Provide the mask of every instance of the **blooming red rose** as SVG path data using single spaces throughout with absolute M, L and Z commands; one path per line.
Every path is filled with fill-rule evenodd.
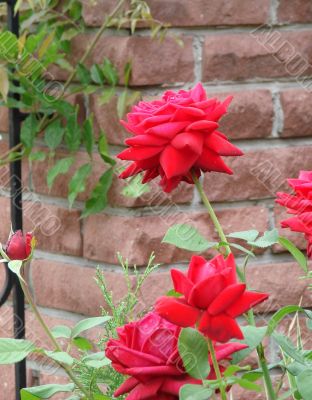
M 173 189 L 182 181 L 193 183 L 191 169 L 198 177 L 202 172 L 213 171 L 231 174 L 231 170 L 224 162 L 220 156 L 242 156 L 242 151 L 229 142 L 225 135 L 218 131 L 218 122 L 225 113 L 232 98 L 227 98 L 223 103 L 214 98 L 208 99 L 205 90 L 200 82 L 190 91 L 181 90 L 177 93 L 172 91 L 165 92 L 161 100 L 146 102 L 141 101 L 127 116 L 127 122 L 120 121 L 133 136 L 124 142 L 131 147 L 122 152 L 117 156 L 123 160 L 130 160 L 134 162 L 119 176 L 124 179 L 144 171 L 143 184 L 161 175 L 160 184 L 166 193 Z
M 276 202 L 287 208 L 288 213 L 293 214 L 293 217 L 281 221 L 281 226 L 284 228 L 290 228 L 292 231 L 304 233 L 308 243 L 307 248 L 308 257 L 312 258 L 312 171 L 300 171 L 299 178 L 297 179 L 288 179 L 289 186 L 295 191 L 293 195 L 281 192 L 277 193 L 278 198 Z
M 26 233 L 25 237 L 20 229 L 11 235 L 4 249 L 3 250 L 6 256 L 11 260 L 24 260 L 28 258 L 31 254 L 32 250 L 34 246 L 34 236 L 30 233 Z
M 160 317 L 158 314 L 151 312 L 141 319 L 135 322 L 130 323 L 118 329 L 118 339 L 110 339 L 107 344 L 106 351 L 106 355 L 112 362 L 113 367 L 117 372 L 130 376 L 117 390 L 114 395 L 117 397 L 122 395 L 128 393 L 127 400 L 178 400 L 180 387 L 188 383 L 201 383 L 197 380 L 192 378 L 185 372 L 182 361 L 179 355 L 177 345 L 179 335 L 181 328 Z M 230 358 L 231 354 L 247 347 L 239 343 L 229 343 L 215 346 L 216 355 L 218 361 Z M 215 379 L 214 371 L 212 370 L 208 378 Z
M 197 325 L 200 331 L 211 339 L 220 342 L 226 342 L 232 338 L 242 339 L 243 335 L 241 330 L 235 319 L 235 318 L 244 313 L 252 307 L 268 298 L 268 294 L 247 291 L 245 283 L 237 283 L 235 260 L 231 253 L 225 260 L 221 254 L 217 256 L 210 261 L 206 261 L 203 257 L 193 255 L 187 274 L 185 274 L 179 270 L 175 269 L 170 270 L 175 290 L 183 295 L 183 297 L 162 297 L 157 300 L 155 307 L 156 312 L 169 321 L 183 327 L 191 327 Z

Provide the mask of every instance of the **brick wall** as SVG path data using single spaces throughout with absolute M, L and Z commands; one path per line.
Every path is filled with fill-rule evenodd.
M 165 87 L 188 88 L 201 80 L 209 93 L 223 98 L 230 93 L 235 96 L 229 113 L 222 122 L 224 132 L 247 153 L 244 157 L 229 161 L 235 173 L 232 177 L 210 174 L 205 175 L 205 187 L 227 232 L 254 228 L 261 231 L 278 226 L 284 213 L 273 201 L 276 191 L 286 189 L 285 179 L 291 176 L 296 177 L 300 169 L 312 169 L 312 4 L 310 0 L 223 0 L 149 0 L 155 18 L 172 24 L 171 31 L 162 44 L 151 40 L 147 30 L 143 28 L 131 37 L 128 30 L 110 31 L 100 41 L 91 57 L 91 62 L 99 62 L 106 55 L 122 70 L 124 63 L 131 59 L 133 67 L 132 86 L 139 86 L 145 98 L 161 94 Z M 178 221 L 190 221 L 212 240 L 216 235 L 192 186 L 183 186 L 167 198 L 154 184 L 151 191 L 138 199 L 125 198 L 119 193 L 124 183 L 116 179 L 110 192 L 110 206 L 102 213 L 84 220 L 79 219 L 84 198 L 83 194 L 72 210 L 67 209 L 66 192 L 69 176 L 60 176 L 50 193 L 45 182 L 46 163 L 24 163 L 23 180 L 25 189 L 25 229 L 36 229 L 38 249 L 30 271 L 30 280 L 37 302 L 51 323 L 60 321 L 71 324 L 83 315 L 98 315 L 102 297 L 94 282 L 95 267 L 99 263 L 103 268 L 108 281 L 117 298 L 126 290 L 117 263 L 116 252 L 119 251 L 133 263 L 143 266 L 152 251 L 156 252 L 156 260 L 165 264 L 146 284 L 141 295 L 143 304 L 150 305 L 158 295 L 165 292 L 171 285 L 168 275 L 169 266 L 173 263 L 184 266 L 191 254 L 160 243 L 168 227 Z M 301 297 L 303 306 L 312 306 L 312 292 L 307 292 L 305 282 L 297 280 L 301 273 L 288 254 L 276 247 L 271 251 L 262 252 L 249 270 L 251 286 L 255 289 L 271 292 L 271 297 L 259 311 L 268 314 L 289 303 L 298 304 Z M 97 93 L 87 98 L 77 94 L 72 100 L 82 106 L 81 112 L 94 112 L 97 129 L 101 128 L 106 132 L 115 154 L 121 149 L 126 134 L 118 123 L 115 98 L 110 104 L 100 107 Z M 104 17 L 116 3 L 112 0 L 98 0 L 94 6 L 85 1 L 83 13 L 88 32 L 74 41 L 73 59 L 78 59 Z M 5 241 L 9 228 L 9 207 L 6 170 L 1 170 L 0 179 L 2 188 L 0 202 L 0 240 Z M 29 379 L 35 383 L 58 379 L 38 371 L 38 363 L 29 360 Z M 6 110 L 0 107 L 1 152 L 6 149 L 8 123 Z M 1 375 L 5 376 L 1 389 L 9 391 L 5 398 L 12 399 L 11 371 L 0 366 Z M 92 187 L 102 172 L 103 164 L 99 159 L 88 187 Z M 282 232 L 304 250 L 305 244 L 301 235 Z M 41 341 L 41 335 L 33 322 L 28 324 L 28 333 L 35 333 Z M 4 327 L 10 308 L 9 303 L 0 313 Z M 181 37 L 185 43 L 181 48 L 170 34 Z M 65 79 L 65 74 L 55 69 L 56 79 Z M 82 152 L 78 162 L 82 164 L 87 156 Z

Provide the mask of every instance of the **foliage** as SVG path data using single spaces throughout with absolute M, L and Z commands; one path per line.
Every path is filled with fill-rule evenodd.
M 82 17 L 83 3 L 79 0 L 18 0 L 15 11 L 20 11 L 21 35 L 19 39 L 3 26 L 0 32 L 0 94 L 1 104 L 11 108 L 16 107 L 22 109 L 25 116 L 22 126 L 21 137 L 21 145 L 0 156 L 0 165 L 4 165 L 18 159 L 27 158 L 32 162 L 44 161 L 48 164 L 47 183 L 50 190 L 59 175 L 66 174 L 71 176 L 68 187 L 68 206 L 72 207 L 79 194 L 86 191 L 88 179 L 94 171 L 95 163 L 99 161 L 95 155 L 99 153 L 103 161 L 102 174 L 92 190 L 83 210 L 83 217 L 102 211 L 107 205 L 107 195 L 112 182 L 113 175 L 118 172 L 106 146 L 105 155 L 103 151 L 104 131 L 98 137 L 95 133 L 94 119 L 92 115 L 83 116 L 78 104 L 73 104 L 73 95 L 79 93 L 86 96 L 97 92 L 102 105 L 108 103 L 116 95 L 118 99 L 117 104 L 118 115 L 121 119 L 128 107 L 140 98 L 140 93 L 129 88 L 131 76 L 131 59 L 124 66 L 123 71 L 118 71 L 111 61 L 105 57 L 100 63 L 90 65 L 89 56 L 106 28 L 127 29 L 130 25 L 130 30 L 133 35 L 138 22 L 144 21 L 151 29 L 151 35 L 156 39 L 162 39 L 166 33 L 167 27 L 152 17 L 149 7 L 143 0 L 132 0 L 129 7 L 125 7 L 126 0 L 120 0 L 108 16 L 81 58 L 74 63 L 70 62 L 72 42 L 87 30 Z M 65 78 L 65 82 L 58 82 L 53 75 L 57 69 Z M 81 150 L 85 150 L 90 157 L 80 164 Z M 120 82 L 124 82 L 123 90 L 116 89 Z M 62 148 L 61 158 L 56 154 Z M 44 147 L 40 146 L 43 139 Z

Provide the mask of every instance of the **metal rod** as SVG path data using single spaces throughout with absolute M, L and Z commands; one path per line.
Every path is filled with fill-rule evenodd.
M 21 161 L 16 161 L 10 164 L 11 199 L 11 220 L 13 232 L 23 228 L 22 195 L 22 172 Z M 16 276 L 14 276 L 13 297 L 14 321 L 14 335 L 16 339 L 23 339 L 25 336 L 25 301 L 22 289 Z M 15 108 L 9 108 L 9 141 L 10 149 L 20 143 L 21 117 L 19 109 Z M 15 382 L 16 400 L 20 400 L 20 391 L 27 386 L 26 377 L 26 360 L 15 364 Z M 8 0 L 7 7 L 8 29 L 18 37 L 19 35 L 19 14 L 14 12 L 17 0 Z M 11 93 L 11 97 L 18 101 L 20 98 L 18 93 Z M 18 86 L 18 82 L 14 82 L 14 86 Z

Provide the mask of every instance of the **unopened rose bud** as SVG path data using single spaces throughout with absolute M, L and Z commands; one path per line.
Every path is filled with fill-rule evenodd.
M 32 250 L 34 246 L 34 236 L 30 233 L 26 233 L 25 237 L 20 229 L 11 235 L 6 245 L 4 250 L 7 256 L 11 260 L 23 260 L 28 259 L 31 254 Z

